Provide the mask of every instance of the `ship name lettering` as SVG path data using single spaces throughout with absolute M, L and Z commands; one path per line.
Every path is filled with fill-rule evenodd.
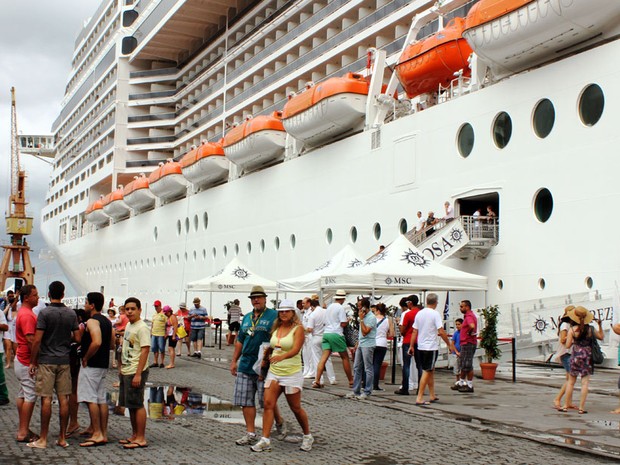
M 409 277 L 393 277 L 392 280 L 393 284 L 412 284 L 411 278 Z
M 325 284 L 332 284 L 336 282 L 336 279 L 335 278 L 331 278 L 327 277 L 329 278 L 325 278 Z
M 436 259 L 436 258 L 440 257 L 454 247 L 454 244 L 450 243 L 445 237 L 441 239 L 441 243 L 437 242 L 438 241 L 432 242 L 430 246 L 423 249 L 422 252 L 430 256 L 431 261 Z

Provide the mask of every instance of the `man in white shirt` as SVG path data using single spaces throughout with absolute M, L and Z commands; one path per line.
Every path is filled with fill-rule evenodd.
M 441 337 L 449 348 L 450 342 L 444 329 L 441 317 L 436 310 L 438 299 L 437 294 L 429 293 L 426 300 L 426 307 L 418 312 L 414 321 L 409 352 L 413 355 L 413 343 L 417 340 L 420 364 L 423 371 L 422 377 L 419 383 L 419 387 L 416 402 L 417 406 L 427 405 L 439 401 L 435 394 L 434 381 L 434 375 L 435 363 L 437 359 L 439 347 L 437 336 Z M 424 402 L 424 391 L 428 385 L 430 400 Z
M 342 360 L 344 370 L 349 382 L 350 387 L 352 387 L 353 379 L 347 348 L 343 332 L 343 328 L 347 326 L 348 320 L 343 304 L 347 293 L 343 290 L 338 290 L 334 298 L 335 302 L 329 305 L 326 311 L 326 322 L 322 342 L 322 346 L 323 352 L 317 370 L 315 380 L 311 386 L 317 388 L 324 387 L 320 382 L 326 363 L 332 352 L 337 352 L 340 356 Z
M 310 336 L 311 340 L 310 346 L 311 348 L 314 366 L 317 367 L 321 359 L 322 353 L 322 341 L 325 327 L 326 313 L 326 309 L 320 306 L 319 301 L 313 297 L 310 301 L 313 310 L 308 320 L 306 330 Z M 330 384 L 336 384 L 336 378 L 332 363 L 329 357 L 325 365 L 325 370 Z M 320 382 L 322 385 L 324 380 L 322 376 Z
M 421 211 L 417 211 L 416 228 L 416 232 L 420 232 L 425 228 L 426 224 L 426 218 L 423 217 Z
M 311 344 L 312 346 L 312 334 L 308 332 L 308 322 L 313 310 L 309 297 L 305 297 L 302 301 L 302 324 L 304 328 L 305 336 L 302 352 L 303 364 L 303 374 L 304 378 L 314 378 L 316 374 L 316 364 L 313 359 Z
M 444 205 L 445 209 L 445 214 L 444 219 L 447 221 L 454 219 L 454 210 L 449 201 L 446 201 Z

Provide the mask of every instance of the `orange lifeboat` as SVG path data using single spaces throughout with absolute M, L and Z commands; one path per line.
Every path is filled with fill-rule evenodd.
M 479 58 L 488 65 L 496 78 L 520 71 L 558 57 L 560 53 L 571 53 L 571 45 L 583 45 L 605 40 L 610 35 L 620 22 L 620 3 L 606 0 L 571 1 L 557 0 L 481 0 L 472 7 L 467 16 L 463 35 Z
M 282 121 L 282 112 L 275 112 L 271 115 L 261 115 L 247 120 L 229 131 L 224 138 L 223 144 L 224 152 L 227 158 L 245 171 L 251 171 L 280 161 L 284 158 L 286 134 Z
M 156 199 L 149 189 L 149 180 L 143 173 L 139 176 L 135 176 L 133 181 L 126 185 L 123 190 L 123 200 L 127 205 L 137 212 L 145 211 L 153 207 Z
M 455 77 L 454 73 L 462 69 L 465 76 L 470 76 L 468 59 L 473 51 L 462 35 L 466 21 L 462 18 L 453 18 L 445 28 L 420 41 L 413 43 L 406 47 L 396 66 L 396 73 L 409 98 L 438 90 L 440 84 L 446 88 Z
M 123 187 L 120 187 L 111 193 L 107 195 L 102 199 L 103 207 L 104 212 L 109 216 L 115 220 L 122 219 L 130 215 L 130 208 L 124 201 Z
M 98 226 L 102 226 L 108 223 L 109 219 L 110 219 L 108 215 L 106 215 L 103 209 L 103 203 L 102 198 L 91 203 L 87 208 L 85 212 L 85 217 L 87 221 Z
M 193 149 L 181 158 L 180 163 L 183 176 L 197 188 L 204 188 L 213 185 L 227 178 L 229 168 L 229 164 L 225 157 L 224 150 L 221 143 L 203 142 L 199 147 Z
M 334 139 L 363 129 L 366 105 L 369 91 L 369 81 L 360 74 L 348 73 L 344 76 L 332 78 L 308 88 L 288 101 L 283 110 L 283 126 L 289 134 L 309 146 L 317 146 L 328 142 Z
M 149 188 L 154 195 L 165 201 L 173 200 L 181 197 L 185 195 L 187 191 L 187 184 L 183 175 L 180 163 L 170 160 L 166 163 L 160 163 L 160 166 L 149 175 Z

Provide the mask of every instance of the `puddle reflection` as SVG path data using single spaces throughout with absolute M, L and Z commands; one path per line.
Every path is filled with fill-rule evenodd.
M 170 385 L 146 385 L 144 403 L 148 418 L 155 420 L 171 420 L 178 416 L 195 415 L 227 423 L 244 424 L 241 407 L 233 406 L 231 401 L 226 400 L 185 387 Z M 112 391 L 107 394 L 107 403 L 115 414 L 129 416 L 128 410 L 118 406 L 119 391 Z M 256 421 L 262 421 L 258 417 Z

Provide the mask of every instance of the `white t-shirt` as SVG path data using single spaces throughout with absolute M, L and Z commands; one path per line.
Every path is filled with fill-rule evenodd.
M 387 347 L 387 334 L 389 330 L 389 321 L 386 315 L 382 320 L 377 320 L 376 335 L 376 347 Z
M 327 307 L 326 312 L 326 317 L 325 324 L 324 333 L 336 334 L 343 335 L 343 329 L 340 324 L 348 322 L 348 320 L 345 309 L 341 304 L 334 302 Z
M 560 333 L 565 330 L 568 332 L 571 328 L 571 324 L 568 322 L 562 322 L 559 327 Z M 572 352 L 572 345 L 571 347 L 567 349 L 566 348 L 561 352 L 571 354 Z
M 418 330 L 417 342 L 419 350 L 438 350 L 439 348 L 438 331 L 442 326 L 441 318 L 438 312 L 431 308 L 427 307 L 418 312 L 414 321 L 413 328 Z
M 416 224 L 416 231 L 420 231 L 425 228 L 426 222 L 426 218 L 422 217 L 418 218 Z
M 312 336 L 322 336 L 324 332 L 325 327 L 326 315 L 326 310 L 318 305 L 311 313 L 309 317 L 308 316 L 307 328 L 312 330 Z
M 450 205 L 448 205 L 448 206 L 445 211 L 446 211 L 445 219 L 449 219 L 454 218 L 454 210 L 452 206 Z
M 8 339 L 8 336 L 9 332 L 1 331 L 0 332 L 0 354 L 4 354 L 4 347 L 3 340 L 6 336 Z M 8 324 L 6 318 L 6 317 L 3 311 L 0 311 L 0 325 L 4 325 Z

